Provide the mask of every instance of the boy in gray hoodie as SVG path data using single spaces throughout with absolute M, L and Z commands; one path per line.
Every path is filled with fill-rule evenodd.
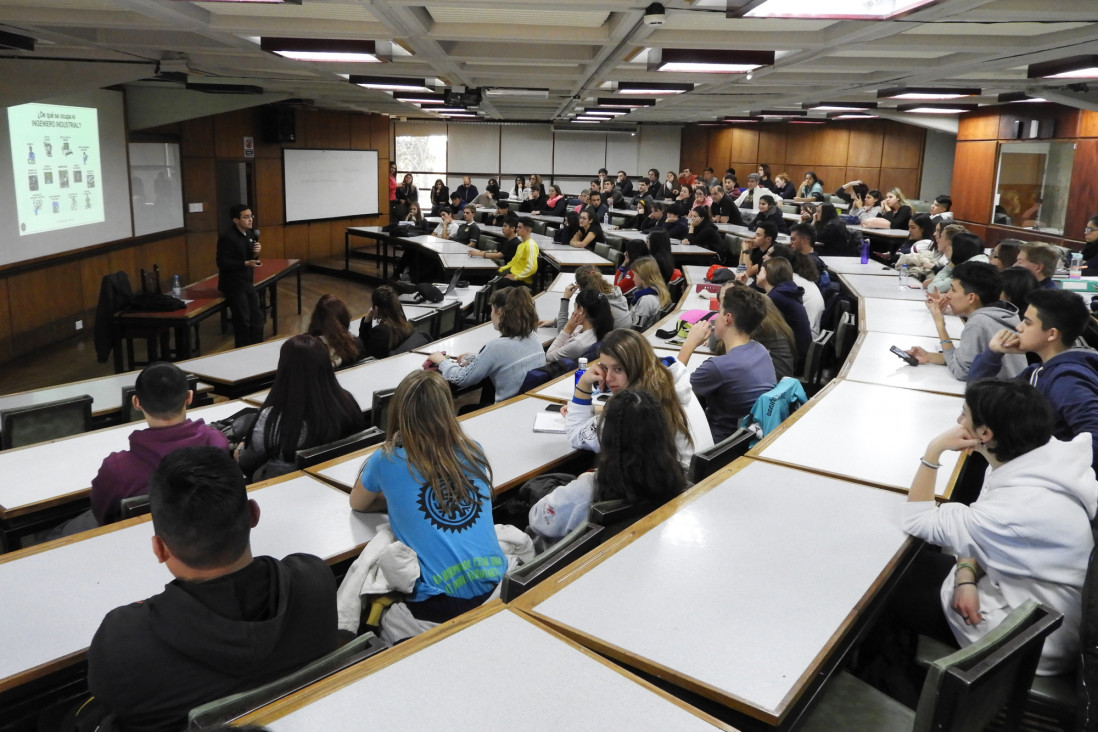
M 1015 329 L 1019 322 L 1017 310 L 1011 303 L 1001 300 L 1001 277 L 997 269 L 989 263 L 967 261 L 956 266 L 952 274 L 951 288 L 940 301 L 928 300 L 928 307 L 934 320 L 942 349 L 940 353 L 931 353 L 920 347 L 913 347 L 907 351 L 922 364 L 929 363 L 946 365 L 954 377 L 964 381 L 969 379 L 969 370 L 973 360 L 987 349 L 993 337 L 1003 329 Z M 1008 354 L 1003 357 L 999 372 L 990 375 L 1008 378 L 1016 377 L 1028 364 L 1023 354 Z M 948 305 L 954 314 L 968 320 L 959 339 L 951 339 L 946 330 L 943 309 Z

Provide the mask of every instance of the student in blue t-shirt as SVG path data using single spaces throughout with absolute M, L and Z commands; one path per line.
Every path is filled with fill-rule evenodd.
M 495 532 L 492 510 L 491 469 L 480 446 L 464 434 L 454 415 L 453 402 L 448 385 L 437 372 L 419 370 L 405 377 L 395 392 L 389 413 L 385 444 L 368 458 L 350 496 L 350 506 L 357 511 L 387 511 L 394 536 L 417 553 L 421 574 L 406 605 L 416 619 L 441 623 L 484 603 L 503 577 L 507 563 Z

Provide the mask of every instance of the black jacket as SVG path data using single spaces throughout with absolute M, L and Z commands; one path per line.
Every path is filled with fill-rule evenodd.
M 229 694 L 246 690 L 285 675 L 337 648 L 336 584 L 330 569 L 316 556 L 294 553 L 281 561 L 259 556 L 251 565 L 229 575 L 199 584 L 173 580 L 160 595 L 108 612 L 93 639 L 88 654 L 88 683 L 90 692 L 117 718 L 115 728 L 135 732 L 183 729 L 189 709 Z
M 106 362 L 113 348 L 114 318 L 115 313 L 124 308 L 132 298 L 132 293 L 128 277 L 125 272 L 120 271 L 103 277 L 99 297 L 97 302 L 94 338 L 97 359 L 101 364 Z
M 219 288 L 222 292 L 227 293 L 249 288 L 254 284 L 254 269 L 246 266 L 244 262 L 254 259 L 252 250 L 253 242 L 234 225 L 218 238 L 216 253 L 216 261 L 219 271 Z

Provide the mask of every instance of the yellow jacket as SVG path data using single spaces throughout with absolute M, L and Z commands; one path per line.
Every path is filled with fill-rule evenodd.
M 511 261 L 499 268 L 501 274 L 512 273 L 516 280 L 528 284 L 532 284 L 537 268 L 539 249 L 536 243 L 530 238 L 521 243 Z

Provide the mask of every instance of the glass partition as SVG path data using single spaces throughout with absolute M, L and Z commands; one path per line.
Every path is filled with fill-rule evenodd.
M 1001 143 L 991 221 L 995 224 L 1032 229 L 1063 236 L 1075 146 L 1074 142 L 1019 141 Z

